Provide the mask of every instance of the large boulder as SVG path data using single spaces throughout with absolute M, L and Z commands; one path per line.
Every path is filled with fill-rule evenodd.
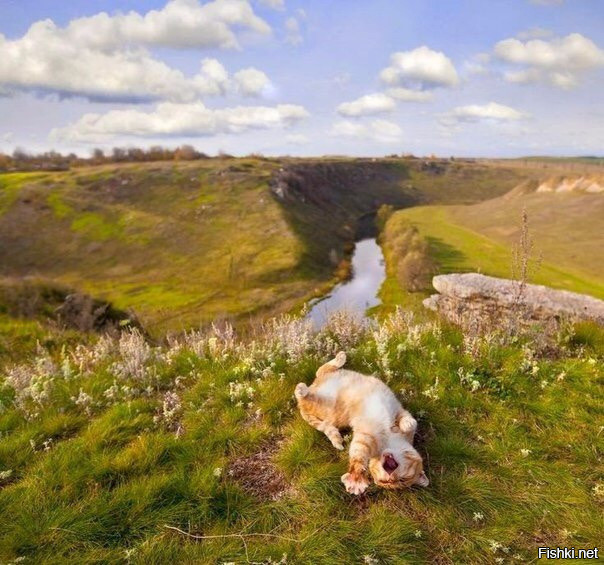
M 465 327 L 502 327 L 506 321 L 512 319 L 526 323 L 557 321 L 565 319 L 573 321 L 592 320 L 604 326 L 604 301 L 589 296 L 562 290 L 557 290 L 540 285 L 528 284 L 517 281 L 492 277 L 474 273 L 440 275 L 433 278 L 433 286 L 439 293 L 424 300 L 424 306 L 437 312 L 446 318 Z

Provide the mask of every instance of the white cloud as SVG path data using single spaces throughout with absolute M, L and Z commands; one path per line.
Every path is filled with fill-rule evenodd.
M 386 91 L 387 95 L 399 101 L 408 102 L 427 102 L 432 100 L 433 96 L 432 92 L 409 89 L 404 87 L 394 87 L 396 88 L 391 88 Z
M 506 39 L 497 43 L 494 49 L 495 55 L 501 60 L 511 64 L 524 66 L 521 70 L 509 72 L 505 75 L 507 80 L 513 82 L 534 82 L 545 81 L 562 88 L 571 88 L 577 85 L 581 74 L 589 70 L 604 66 L 604 52 L 591 40 L 578 33 L 573 33 L 561 38 L 555 38 L 550 40 L 534 39 L 524 42 L 514 38 Z
M 284 0 L 259 0 L 260 4 L 275 10 L 282 10 L 286 7 L 285 6 Z
M 66 41 L 71 41 L 83 46 L 100 49 L 114 49 L 120 46 L 134 44 L 180 48 L 218 47 L 225 48 L 238 48 L 239 44 L 234 28 L 242 28 L 261 34 L 269 34 L 271 30 L 269 25 L 255 14 L 247 0 L 215 0 L 203 4 L 198 0 L 170 0 L 162 9 L 150 11 L 143 15 L 133 11 L 123 14 L 119 13 L 112 16 L 102 12 L 93 16 L 74 19 L 61 32 Z
M 390 112 L 394 110 L 396 106 L 395 101 L 388 95 L 381 93 L 375 93 L 363 96 L 353 101 L 340 104 L 335 111 L 344 116 L 356 117 L 381 113 Z
M 13 138 L 14 137 L 14 133 L 12 132 L 7 132 L 1 135 L 0 138 L 0 139 L 5 142 L 10 142 Z
M 361 139 L 383 143 L 396 143 L 400 141 L 402 136 L 402 129 L 396 124 L 387 120 L 377 119 L 367 124 L 346 120 L 342 120 L 334 124 L 329 132 L 331 136 Z
M 287 143 L 294 145 L 304 145 L 309 143 L 310 141 L 308 137 L 306 135 L 302 134 L 290 134 L 285 137 Z
M 469 105 L 457 107 L 450 111 L 440 116 L 439 120 L 442 125 L 449 128 L 454 127 L 462 123 L 475 123 L 479 122 L 492 123 L 501 123 L 514 122 L 528 117 L 528 115 L 511 107 L 493 102 L 482 105 Z
M 302 43 L 303 39 L 301 31 L 301 27 L 299 21 L 293 16 L 288 18 L 285 22 L 285 29 L 286 33 L 285 38 L 285 42 L 293 45 L 297 45 Z
M 67 39 L 58 27 L 48 20 L 32 25 L 26 35 L 12 42 L 0 35 L 0 84 L 16 90 L 37 90 L 57 92 L 63 95 L 78 95 L 96 99 L 136 100 L 141 99 L 166 99 L 186 103 L 204 95 L 221 95 L 240 86 L 243 94 L 257 94 L 257 90 L 251 85 L 253 77 L 256 84 L 268 80 L 264 74 L 254 69 L 239 71 L 232 82 L 226 69 L 215 59 L 203 59 L 199 74 L 188 78 L 181 72 L 152 57 L 146 50 L 133 48 L 114 51 L 89 47 Z
M 140 99 L 164 99 L 181 102 L 189 102 L 203 95 L 217 95 L 236 90 L 246 95 L 256 95 L 268 84 L 267 76 L 255 69 L 242 70 L 231 80 L 223 66 L 214 59 L 204 59 L 199 74 L 191 77 L 155 58 L 142 45 L 181 47 L 237 47 L 238 43 L 232 27 L 243 28 L 262 33 L 270 33 L 268 25 L 256 16 L 246 0 L 217 0 L 201 5 L 198 0 L 171 0 L 163 9 L 150 11 L 144 15 L 133 12 L 111 16 L 105 13 L 73 20 L 65 27 L 60 27 L 50 20 L 36 21 L 21 38 L 10 40 L 0 34 L 0 88 L 4 92 L 23 90 L 35 90 L 57 92 L 63 95 L 79 95 L 96 99 L 112 99 L 136 101 Z
M 255 68 L 248 68 L 239 71 L 234 74 L 234 80 L 237 86 L 238 91 L 244 95 L 249 96 L 258 96 L 267 90 L 270 85 L 270 81 L 265 73 Z
M 383 82 L 390 86 L 401 85 L 409 87 L 430 88 L 442 86 L 454 86 L 460 81 L 457 72 L 452 62 L 444 53 L 435 51 L 424 45 L 410 51 L 392 53 L 390 60 L 390 65 L 381 71 L 380 77 Z
M 74 142 L 96 142 L 122 136 L 149 137 L 162 137 L 177 136 L 194 137 L 209 136 L 224 133 L 240 133 L 254 129 L 266 129 L 287 127 L 307 117 L 309 113 L 300 105 L 279 105 L 274 107 L 258 106 L 242 106 L 219 109 L 210 109 L 200 102 L 182 104 L 164 102 L 157 105 L 155 109 L 149 112 L 136 109 L 113 110 L 104 114 L 87 113 L 76 122 L 64 128 L 51 131 L 51 139 L 67 140 Z

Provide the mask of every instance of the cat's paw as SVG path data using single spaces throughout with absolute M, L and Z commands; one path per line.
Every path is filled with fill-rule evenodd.
M 297 399 L 301 399 L 306 397 L 308 395 L 309 391 L 308 386 L 304 383 L 298 383 L 295 389 L 295 390 L 294 394 Z
M 347 492 L 355 495 L 359 495 L 363 494 L 368 487 L 369 483 L 368 479 L 363 475 L 359 475 L 351 473 L 346 473 L 340 478 L 345 487 Z
M 338 450 L 344 450 L 344 447 L 342 438 L 341 437 L 338 439 L 330 439 L 331 442 L 333 446 L 334 447 Z
M 417 429 L 417 421 L 410 415 L 406 415 L 400 419 L 399 423 L 399 427 L 402 433 L 407 436 L 413 438 Z
M 331 363 L 339 368 L 343 367 L 346 362 L 346 353 L 343 351 L 339 351 L 341 352 L 338 352 L 334 359 Z

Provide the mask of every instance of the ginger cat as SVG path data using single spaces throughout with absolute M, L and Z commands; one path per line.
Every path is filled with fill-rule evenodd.
M 336 449 L 343 450 L 342 437 L 338 428 L 351 427 L 354 433 L 349 451 L 349 469 L 341 478 L 348 493 L 361 495 L 369 485 L 369 472 L 377 485 L 387 488 L 399 488 L 413 485 L 428 486 L 429 481 L 423 470 L 422 459 L 412 444 L 417 425 L 416 420 L 402 406 L 388 386 L 377 378 L 342 369 L 346 361 L 345 352 L 339 352 L 334 359 L 320 367 L 311 386 L 301 383 L 296 386 L 295 394 L 302 417 L 311 425 L 326 435 Z

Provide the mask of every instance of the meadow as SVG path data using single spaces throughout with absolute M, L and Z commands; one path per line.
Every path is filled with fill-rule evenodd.
M 7 563 L 23 557 L 25 562 L 222 563 L 509 563 L 534 561 L 538 545 L 591 547 L 601 535 L 604 488 L 601 471 L 603 331 L 587 324 L 556 336 L 556 356 L 543 356 L 529 337 L 510 339 L 498 334 L 473 339 L 439 322 L 419 322 L 400 309 L 374 327 L 364 327 L 340 315 L 316 336 L 306 322 L 288 316 L 267 323 L 254 339 L 241 341 L 226 328 L 205 333 L 191 332 L 160 347 L 152 347 L 138 334 L 124 333 L 118 341 L 103 336 L 94 343 L 44 348 L 6 373 L 1 393 L 0 440 L 0 558 Z M 326 438 L 300 419 L 291 395 L 296 382 L 311 382 L 317 366 L 341 348 L 349 352 L 353 369 L 381 374 L 419 420 L 418 442 L 431 482 L 430 488 L 387 492 L 374 487 L 363 497 L 348 496 L 339 480 L 346 467 L 346 453 L 334 451 Z
M 90 292 L 140 314 L 146 333 L 129 329 L 102 336 L 61 327 L 40 309 L 34 316 L 18 316 L 0 299 L 0 563 L 363 563 L 523 563 L 536 561 L 538 546 L 594 547 L 604 530 L 604 476 L 602 472 L 604 330 L 594 325 L 561 323 L 554 335 L 545 335 L 538 326 L 514 335 L 495 329 L 485 335 L 467 335 L 421 308 L 432 273 L 474 270 L 508 278 L 512 261 L 511 243 L 518 233 L 517 202 L 509 210 L 500 198 L 533 171 L 472 163 L 434 163 L 411 160 L 268 160 L 254 158 L 84 167 L 67 172 L 0 174 L 0 259 L 11 284 L 27 275 Z M 416 440 L 431 486 L 389 492 L 372 486 L 361 498 L 348 495 L 340 481 L 348 459 L 299 416 L 292 393 L 297 382 L 311 383 L 317 368 L 340 350 L 347 351 L 349 368 L 382 376 L 420 423 Z M 339 312 L 318 332 L 298 312 L 306 300 L 344 278 L 352 240 L 364 229 L 373 229 L 373 215 L 381 204 L 393 205 L 378 225 L 387 271 L 374 321 L 361 321 Z M 544 244 L 555 235 L 548 199 L 529 209 L 536 245 L 546 251 L 533 281 L 604 297 L 603 276 L 584 259 L 590 254 Z M 579 213 L 567 215 L 579 239 L 599 238 L 596 220 L 580 222 Z M 278 197 L 272 187 L 285 168 L 289 190 Z M 498 231 L 483 216 L 496 215 Z

